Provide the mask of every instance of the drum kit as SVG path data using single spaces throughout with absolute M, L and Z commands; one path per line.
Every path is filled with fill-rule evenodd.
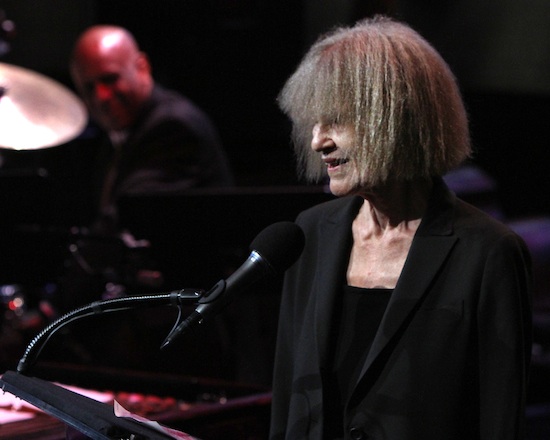
M 64 196 L 72 182 L 73 170 L 65 170 L 80 153 L 86 158 L 88 149 L 80 146 L 89 145 L 90 132 L 83 134 L 88 125 L 88 113 L 82 100 L 70 89 L 52 78 L 22 66 L 3 62 L 4 56 L 9 50 L 13 27 L 0 8 L 0 368 L 16 359 L 26 338 L 30 337 L 61 313 L 59 303 L 62 307 L 74 308 L 71 301 L 87 301 L 87 295 L 93 296 L 94 300 L 111 298 L 124 295 L 128 286 L 139 284 L 153 289 L 163 280 L 159 271 L 149 269 L 148 241 L 144 240 L 128 240 L 126 235 L 100 236 L 89 231 L 87 227 L 72 226 L 64 216 L 66 212 L 71 219 L 75 206 Z M 55 173 L 45 162 L 62 171 Z
M 9 150 L 13 153 L 41 150 L 66 144 L 78 137 L 84 130 L 88 121 L 87 112 L 83 103 L 72 91 L 60 83 L 44 75 L 19 66 L 0 62 L 0 156 Z M 118 255 L 131 253 L 133 259 L 146 245 L 141 243 L 129 245 L 119 237 L 108 238 L 91 236 L 85 229 L 72 227 L 67 231 L 64 227 L 18 224 L 17 230 L 34 236 L 39 235 L 45 243 L 55 242 L 68 250 L 69 261 L 62 262 L 64 266 L 78 266 L 78 270 L 91 278 L 101 276 L 113 270 L 109 264 L 110 259 L 123 259 Z M 0 311 L 3 305 L 11 316 L 24 313 L 27 305 L 25 287 L 18 284 L 6 284 L 0 275 Z M 26 193 L 14 197 L 23 208 L 16 209 L 12 206 L 0 206 L 2 213 L 0 217 L 4 222 L 9 216 L 10 208 L 18 212 L 22 209 L 28 212 L 22 214 L 27 220 L 33 218 L 31 211 L 40 208 L 28 205 L 43 193 L 36 187 L 27 184 L 26 187 L 39 194 L 28 194 L 20 188 L 14 189 Z M 38 253 L 29 243 L 16 243 L 18 235 L 8 231 L 8 247 L 22 248 L 25 256 L 27 252 Z M 23 273 L 34 270 L 41 272 L 42 268 L 37 268 L 32 259 L 18 257 L 24 264 Z M 0 160 L 0 182 L 4 179 L 13 179 L 14 174 L 12 170 L 3 170 Z M 32 173 L 19 170 L 16 174 L 19 180 L 37 178 Z M 0 247 L 0 256 L 5 259 L 18 260 L 10 252 Z M 92 254 L 106 245 L 110 249 L 98 258 Z M 53 200 L 41 200 L 41 205 L 51 203 L 56 206 Z M 1 272 L 6 272 L 6 265 L 0 260 Z M 5 246 L 6 241 L 3 234 L 0 239 L 0 245 Z M 97 262 L 105 259 L 105 255 L 112 256 L 101 264 Z M 85 252 L 88 260 L 93 262 L 94 268 L 84 257 Z M 48 267 L 47 261 L 38 265 Z M 0 326 L 4 317 L 0 314 Z M 8 268 L 14 262 L 9 260 Z M 104 278 L 113 278 L 112 274 Z M 43 238 L 50 236 L 50 240 Z
M 79 136 L 87 125 L 88 118 L 84 104 L 76 94 L 60 83 L 49 77 L 21 66 L 0 62 L 0 156 L 23 154 L 38 154 L 31 151 L 46 149 L 66 144 Z M 2 279 L 0 283 L 0 308 L 4 309 L 0 316 L 0 324 L 4 324 L 7 318 L 20 318 L 26 307 L 24 288 L 17 284 L 6 284 L 6 282 L 18 283 L 18 281 Z M 8 52 L 13 34 L 13 23 L 5 18 L 5 14 L 0 9 L 0 58 Z M 8 255 L 3 257 L 6 261 L 13 258 L 9 249 L 5 249 L 7 239 L 2 238 L 3 253 Z M 2 169 L 4 165 L 0 160 L 0 180 L 5 176 L 11 176 L 11 170 Z M 5 218 L 11 207 L 2 205 L 2 218 Z M 11 235 L 10 231 L 4 231 L 2 237 Z M 21 201 L 25 200 L 25 194 L 21 194 Z M 16 153 L 20 151 L 29 151 L 29 153 Z
M 33 150 L 52 147 L 64 144 L 78 136 L 84 130 L 87 120 L 86 109 L 80 99 L 70 90 L 63 85 L 46 76 L 19 66 L 0 63 L 0 148 L 19 150 Z
M 77 137 L 84 130 L 87 120 L 87 116 L 85 108 L 82 102 L 71 90 L 54 80 L 44 75 L 19 66 L 0 63 L 0 148 L 15 150 L 34 150 L 61 145 Z M 10 41 L 16 38 L 16 27 L 13 21 L 8 19 L 4 11 L 0 9 L 0 57 L 8 53 L 11 48 Z

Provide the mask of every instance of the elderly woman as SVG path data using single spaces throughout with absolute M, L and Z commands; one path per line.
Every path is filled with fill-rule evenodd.
M 467 117 L 455 78 L 442 58 L 420 35 L 405 25 L 381 16 L 336 30 L 316 42 L 279 95 L 280 106 L 293 122 L 293 136 L 300 169 L 310 180 L 330 179 L 330 192 L 340 197 L 301 213 L 296 220 L 306 235 L 306 246 L 300 259 L 286 274 L 281 305 L 274 376 L 271 439 L 505 440 L 521 438 L 531 345 L 530 340 L 530 258 L 522 240 L 503 225 L 453 196 L 440 177 L 471 154 Z

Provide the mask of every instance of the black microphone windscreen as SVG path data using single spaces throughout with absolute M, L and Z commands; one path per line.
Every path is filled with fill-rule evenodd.
M 292 265 L 298 258 L 303 250 L 305 242 L 305 237 L 301 228 L 293 222 L 287 221 L 272 224 L 259 233 L 250 245 L 250 250 L 255 251 L 259 254 L 269 263 L 276 273 L 282 273 Z

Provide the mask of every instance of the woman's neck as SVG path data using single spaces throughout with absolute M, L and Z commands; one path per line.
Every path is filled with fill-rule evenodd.
M 363 206 L 358 215 L 362 217 L 365 222 L 382 231 L 395 228 L 406 228 L 413 224 L 418 224 L 423 216 L 427 207 L 433 184 L 431 180 L 420 180 L 416 181 L 394 182 L 360 194 L 365 200 Z

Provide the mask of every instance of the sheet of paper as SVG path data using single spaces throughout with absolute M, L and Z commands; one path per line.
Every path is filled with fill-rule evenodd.
M 127 410 L 115 400 L 114 403 L 114 412 L 117 417 L 128 417 L 145 424 L 158 431 L 168 435 L 174 438 L 180 440 L 198 440 L 198 439 L 180 431 L 168 428 L 161 425 L 158 422 L 152 421 L 144 417 L 134 414 Z

